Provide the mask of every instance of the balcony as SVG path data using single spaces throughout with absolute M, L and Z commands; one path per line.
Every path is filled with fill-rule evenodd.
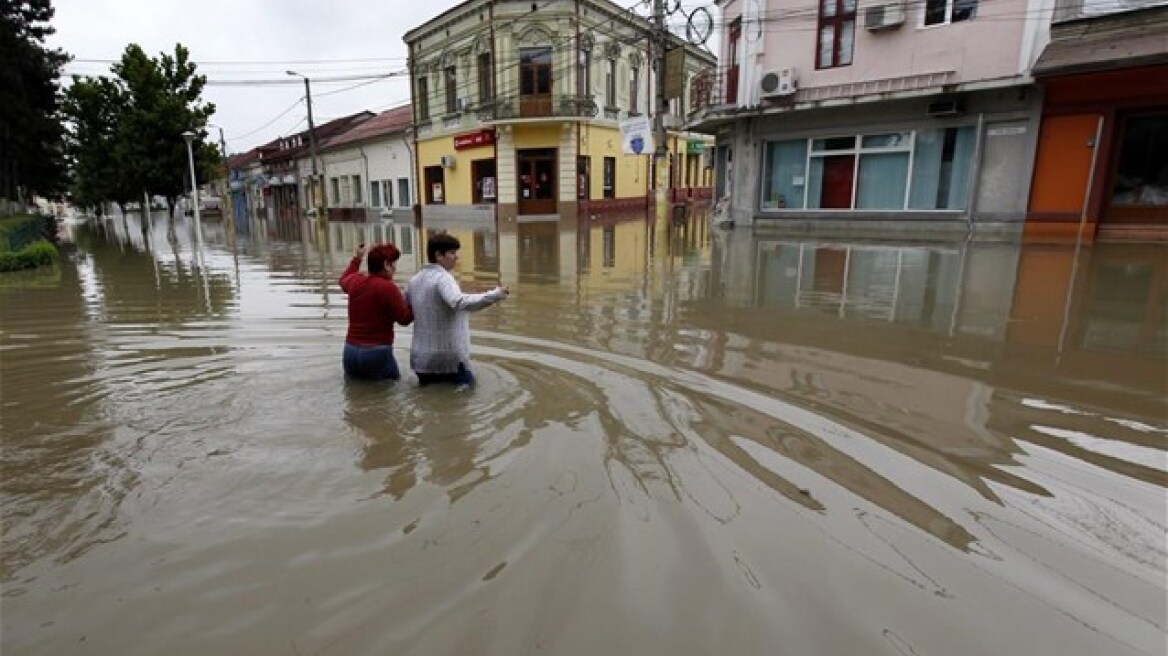
M 739 70 L 737 66 L 707 69 L 694 76 L 690 83 L 690 90 L 691 106 L 688 114 L 691 118 L 707 110 L 729 106 L 737 104 L 737 91 Z
M 478 119 L 485 122 L 496 121 L 504 121 L 527 118 L 591 118 L 597 115 L 598 107 L 592 97 L 560 94 L 548 94 L 544 95 L 522 96 L 515 95 L 495 98 L 479 105 L 478 112 Z

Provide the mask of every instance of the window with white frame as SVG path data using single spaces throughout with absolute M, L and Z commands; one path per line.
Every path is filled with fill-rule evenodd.
M 952 23 L 970 20 L 976 17 L 978 0 L 925 0 L 924 25 L 936 25 Z
M 358 206 L 362 204 L 362 191 L 363 187 L 360 175 L 354 175 L 352 178 L 351 190 L 352 189 L 352 206 Z
M 382 206 L 380 190 L 382 182 L 378 181 L 371 181 L 370 186 L 370 207 L 378 207 Z
M 964 210 L 968 201 L 968 180 L 971 168 L 976 130 L 971 126 L 935 129 L 767 142 L 765 146 L 760 206 L 762 210 Z
M 394 207 L 394 193 L 392 180 L 384 180 L 379 182 L 383 189 L 384 207 Z

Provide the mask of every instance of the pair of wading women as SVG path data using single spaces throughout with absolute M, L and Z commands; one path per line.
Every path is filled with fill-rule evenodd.
M 343 353 L 344 371 L 349 377 L 368 380 L 399 380 L 400 374 L 392 349 L 395 323 L 404 326 L 415 324 L 410 352 L 410 365 L 421 385 L 440 383 L 471 386 L 474 382 L 469 359 L 469 313 L 485 308 L 506 298 L 510 291 L 502 285 L 486 293 L 464 294 L 450 271 L 457 265 L 460 242 L 453 236 L 442 234 L 429 238 L 426 249 L 428 264 L 422 267 L 409 282 L 404 295 L 391 278 L 401 252 L 392 244 L 381 244 L 367 250 L 367 275 L 358 271 L 366 250 L 364 243 L 357 246 L 352 259 L 340 278 L 340 286 L 348 295 L 348 328 Z

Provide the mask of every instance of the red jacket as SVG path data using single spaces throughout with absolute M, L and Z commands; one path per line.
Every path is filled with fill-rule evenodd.
M 345 343 L 362 346 L 392 345 L 394 338 L 393 326 L 395 322 L 405 326 L 413 322 L 413 314 L 399 288 L 389 279 L 376 275 L 366 275 L 359 272 L 361 258 L 353 258 L 340 278 L 340 287 L 349 295 L 348 315 L 349 323 Z

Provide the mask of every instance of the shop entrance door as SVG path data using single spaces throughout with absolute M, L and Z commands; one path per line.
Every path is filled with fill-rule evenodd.
M 541 214 L 553 214 L 557 212 L 556 191 L 556 149 L 530 149 L 518 151 L 518 211 L 520 215 Z

